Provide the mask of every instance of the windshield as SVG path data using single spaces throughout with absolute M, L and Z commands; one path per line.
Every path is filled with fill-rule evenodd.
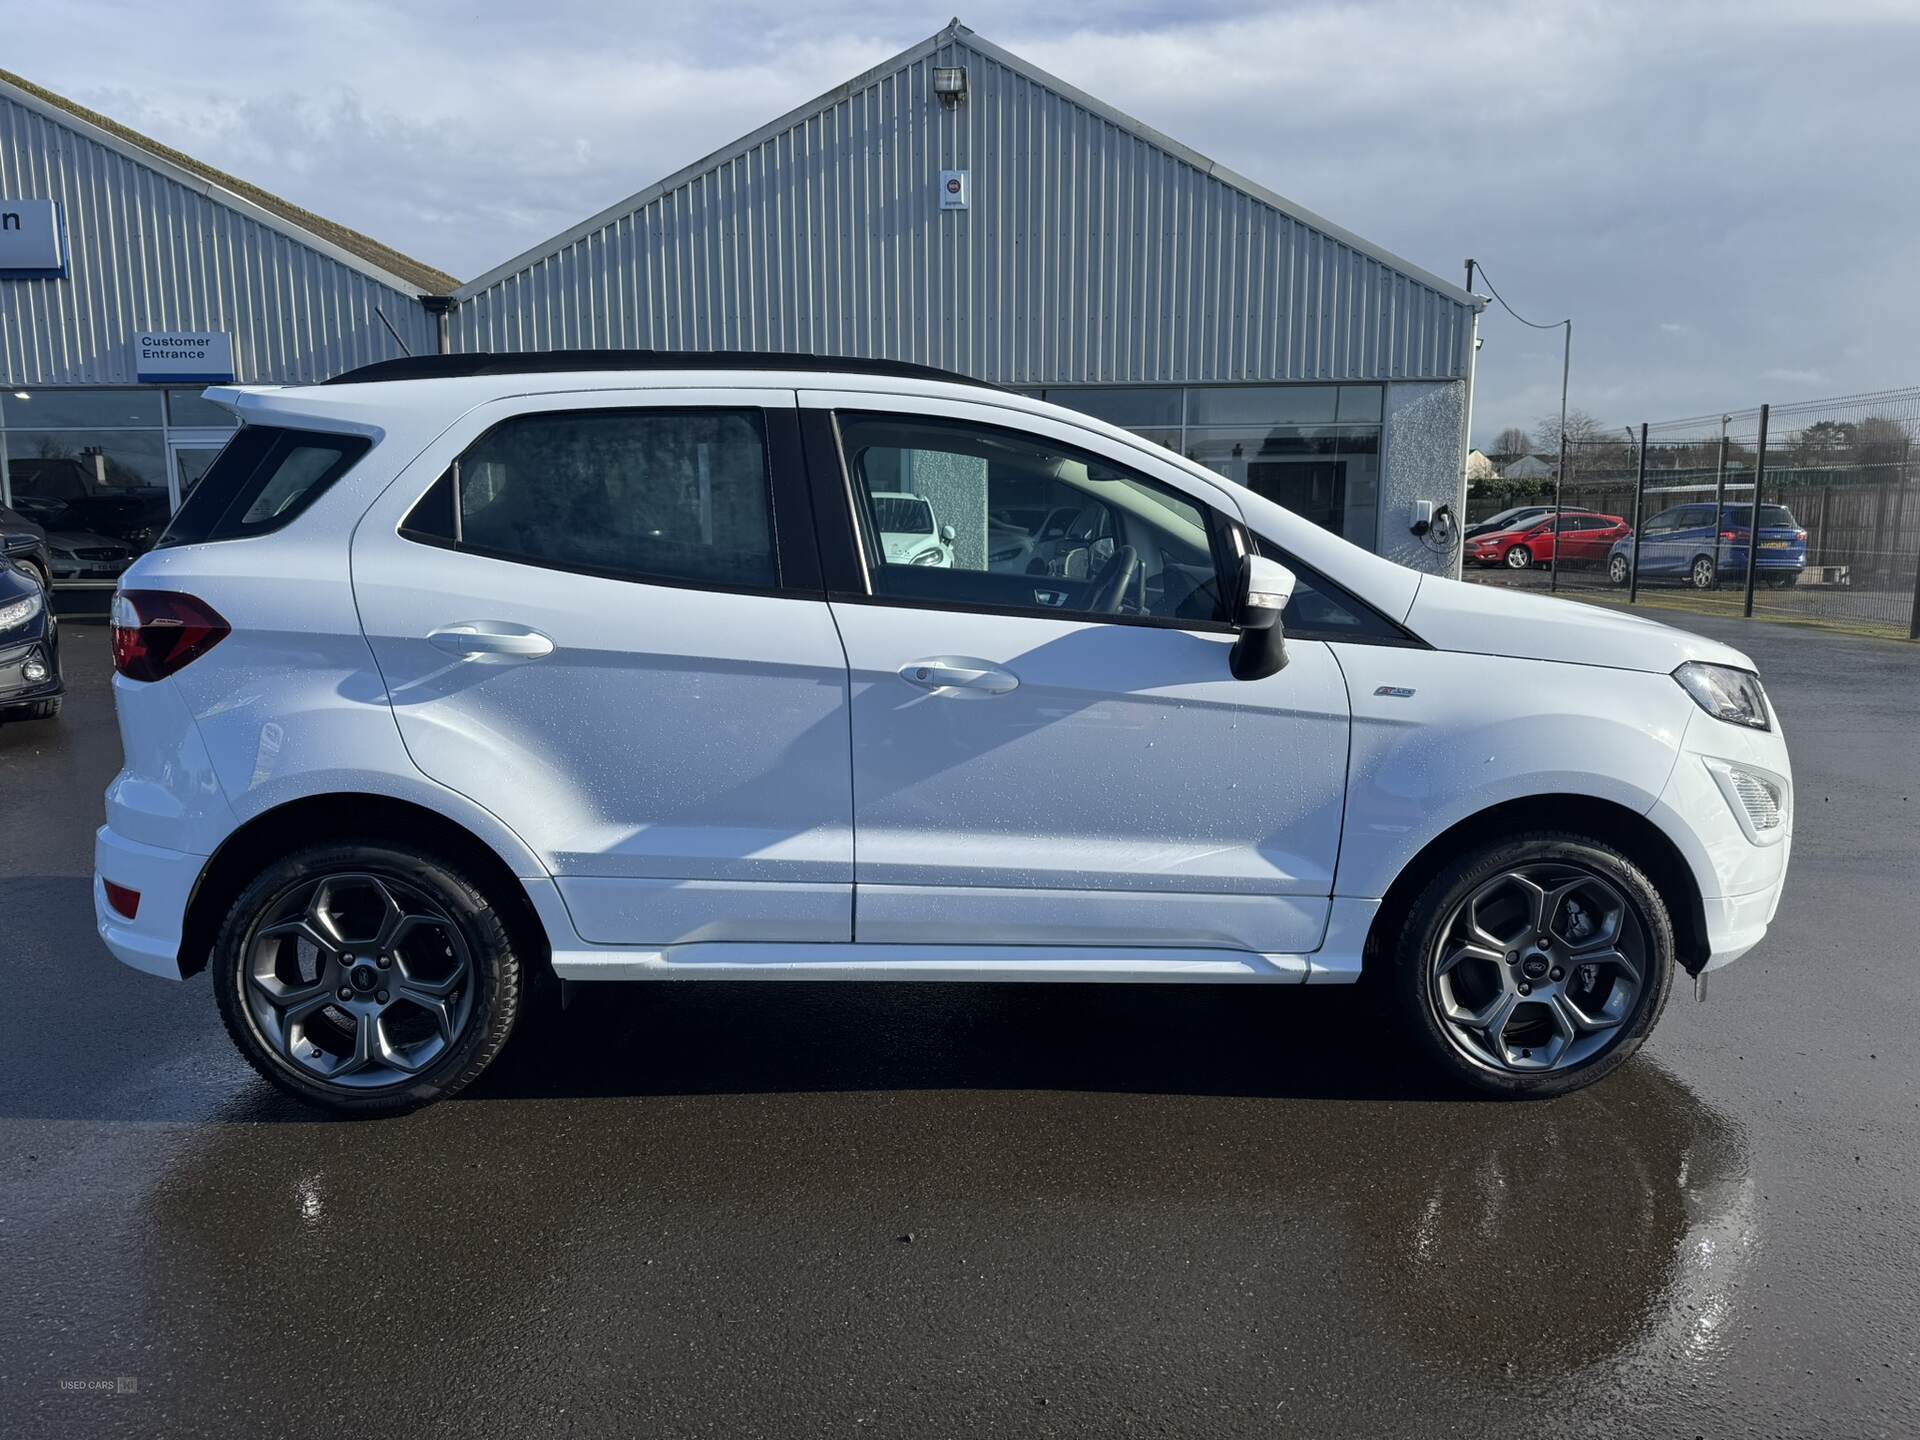
M 876 494 L 872 498 L 877 528 L 882 532 L 916 534 L 932 534 L 934 527 L 930 503 L 920 496 Z

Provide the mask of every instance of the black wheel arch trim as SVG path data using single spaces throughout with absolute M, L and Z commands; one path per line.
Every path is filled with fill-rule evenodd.
M 1406 912 L 1441 868 L 1472 847 L 1523 831 L 1549 830 L 1584 834 L 1615 847 L 1644 870 L 1670 911 L 1677 959 L 1687 975 L 1698 975 L 1711 955 L 1703 895 L 1687 861 L 1675 842 L 1651 819 L 1623 805 L 1597 797 L 1578 795 L 1528 796 L 1496 804 L 1460 820 L 1432 838 L 1403 868 L 1389 887 L 1371 925 L 1363 953 L 1363 973 L 1384 962 Z
M 402 844 L 431 852 L 462 868 L 500 911 L 524 965 L 543 968 L 550 963 L 551 941 L 521 878 L 495 848 L 455 820 L 423 805 L 388 796 L 336 792 L 300 797 L 261 813 L 234 830 L 205 862 L 189 896 L 182 923 L 178 962 L 182 979 L 204 971 L 228 909 L 265 865 L 294 849 L 341 840 Z

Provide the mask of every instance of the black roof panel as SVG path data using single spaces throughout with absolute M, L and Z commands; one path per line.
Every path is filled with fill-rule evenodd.
M 955 372 L 893 360 L 772 352 L 714 351 L 672 351 L 613 349 L 587 350 L 575 349 L 530 352 L 441 354 L 402 357 L 361 366 L 331 377 L 325 384 L 350 384 L 405 380 L 565 372 L 723 369 L 838 372 L 946 382 L 997 390 L 1004 388 Z

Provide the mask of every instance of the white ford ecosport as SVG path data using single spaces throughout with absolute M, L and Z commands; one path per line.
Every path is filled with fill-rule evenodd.
M 1416 1049 L 1471 1086 L 1505 1095 L 1561 1093 L 1609 1072 L 1638 1048 L 1676 979 L 1733 961 L 1763 937 L 1783 886 L 1793 805 L 1787 749 L 1750 661 L 1726 645 L 1596 608 L 1426 577 L 1372 555 L 1174 453 L 1083 415 L 919 367 L 795 356 L 565 352 L 385 361 L 316 387 L 209 390 L 245 423 L 114 599 L 114 688 L 125 754 L 97 840 L 97 928 L 123 962 L 173 980 L 207 969 L 230 1033 L 260 1073 L 299 1097 L 345 1110 L 394 1111 L 455 1092 L 481 1072 L 509 1035 L 531 980 L 876 979 L 1373 983 Z M 875 510 L 920 495 L 943 525 L 941 564 L 887 546 Z

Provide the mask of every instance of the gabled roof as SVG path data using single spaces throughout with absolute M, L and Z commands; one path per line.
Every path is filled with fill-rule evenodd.
M 1458 285 L 1423 269 L 1239 174 L 976 34 L 955 17 L 941 31 L 694 162 L 499 265 L 459 288 L 457 297 L 465 300 L 647 205 L 730 158 L 753 149 L 868 88 L 875 80 L 936 54 L 944 45 L 957 44 L 980 54 L 1234 190 L 1366 256 L 1453 301 L 1480 311 L 1487 303 Z
M 358 232 L 328 220 L 245 181 L 214 168 L 4 69 L 0 69 L 0 92 L 33 108 L 57 112 L 55 118 L 176 178 L 187 177 L 200 189 L 226 193 L 213 197 L 264 217 L 277 228 L 321 249 L 336 252 L 346 262 L 386 283 L 428 294 L 451 294 L 460 284 L 455 277 L 405 255 Z

